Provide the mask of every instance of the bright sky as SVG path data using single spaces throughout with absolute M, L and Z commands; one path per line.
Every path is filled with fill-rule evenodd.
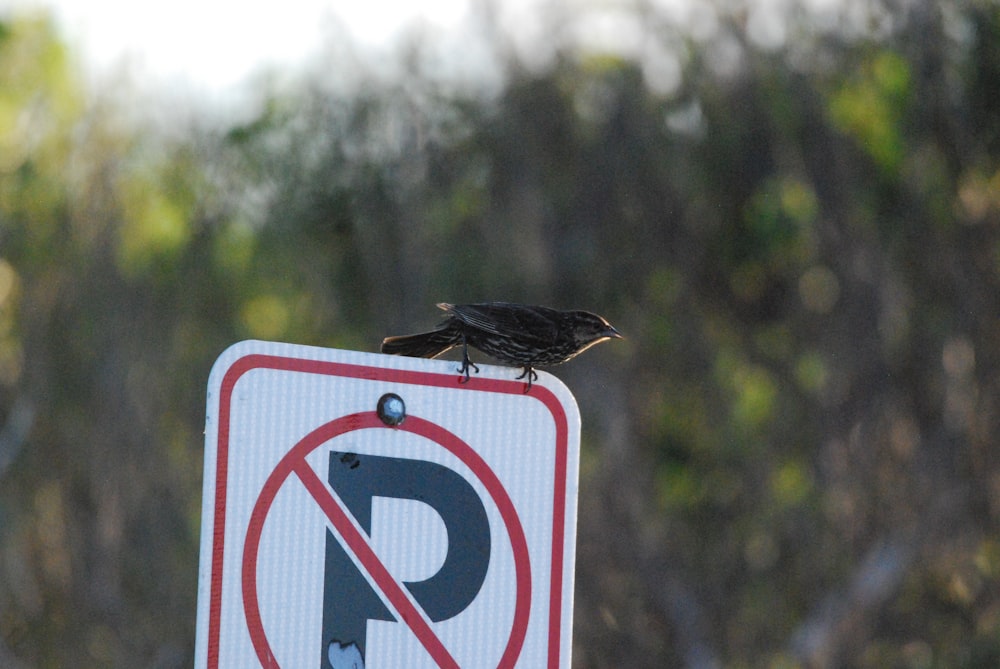
M 438 0 L 417 3 L 405 0 L 285 0 L 266 2 L 247 2 L 243 0 L 157 0 L 142 2 L 134 0 L 0 0 L 0 8 L 51 8 L 70 43 L 81 49 L 90 65 L 104 72 L 121 66 L 126 55 L 140 71 L 170 80 L 180 78 L 200 86 L 225 87 L 238 83 L 264 65 L 300 64 L 318 51 L 330 36 L 342 33 L 345 25 L 359 45 L 383 48 L 395 36 L 418 20 L 433 29 L 454 30 L 467 15 L 470 0 Z
M 347 30 L 356 43 L 382 54 L 395 37 L 417 26 L 433 36 L 436 47 L 442 43 L 467 44 L 476 41 L 468 29 L 470 13 L 484 4 L 479 0 L 275 0 L 267 1 L 225 0 L 0 0 L 0 14 L 6 8 L 50 8 L 70 43 L 82 51 L 89 66 L 105 72 L 121 66 L 128 55 L 131 70 L 169 80 L 185 80 L 200 87 L 226 87 L 241 81 L 264 65 L 290 65 L 301 64 Z M 500 0 L 495 3 L 501 25 L 513 33 L 514 40 L 546 40 L 541 21 L 537 20 L 540 8 L 561 5 L 567 18 L 585 15 L 584 9 L 625 7 L 630 1 L 566 0 L 560 3 L 547 0 Z M 602 41 L 612 32 L 611 38 L 625 43 L 635 35 L 619 34 L 613 20 L 593 27 Z M 698 6 L 688 0 L 653 0 L 652 5 L 663 7 Z
M 642 59 L 665 62 L 661 54 L 648 53 L 638 8 L 655 8 L 686 29 L 693 38 L 713 33 L 717 26 L 714 4 L 695 0 L 494 0 L 335 0 L 0 0 L 0 16 L 11 8 L 49 8 L 67 39 L 83 56 L 91 74 L 105 75 L 123 69 L 155 86 L 180 84 L 209 92 L 231 89 L 265 67 L 284 68 L 302 65 L 349 34 L 354 45 L 362 48 L 367 62 L 387 61 L 394 39 L 419 26 L 425 42 L 444 54 L 443 66 L 473 70 L 483 48 L 470 17 L 488 5 L 496 11 L 499 25 L 521 49 L 553 42 L 552 23 L 539 18 L 557 16 L 571 38 Z M 747 0 L 747 27 L 750 38 L 763 46 L 779 46 L 786 39 L 783 15 L 796 0 Z M 807 7 L 828 12 L 840 5 L 840 0 L 802 0 Z
M 242 91 L 238 86 L 266 68 L 278 73 L 301 71 L 301 67 L 322 62 L 344 62 L 342 73 L 350 70 L 350 60 L 317 59 L 348 40 L 366 66 L 396 64 L 392 49 L 396 38 L 418 28 L 438 70 L 476 81 L 489 69 L 489 45 L 478 35 L 473 15 L 487 6 L 494 8 L 498 24 L 528 59 L 564 37 L 642 60 L 648 84 L 661 92 L 668 92 L 679 82 L 679 67 L 675 56 L 645 36 L 642 15 L 633 8 L 653 6 L 684 26 L 695 39 L 714 33 L 718 23 L 713 4 L 695 0 L 497 0 L 490 5 L 484 0 L 207 0 L 0 0 L 0 15 L 7 9 L 46 8 L 53 13 L 67 41 L 83 58 L 87 74 L 106 81 L 121 75 L 153 92 L 194 92 L 208 101 L 232 104 Z M 751 12 L 748 22 L 752 30 L 756 21 L 762 41 L 780 43 L 784 38 L 778 18 L 789 0 L 749 0 L 762 11 Z M 555 25 L 562 31 L 558 37 L 551 34 Z

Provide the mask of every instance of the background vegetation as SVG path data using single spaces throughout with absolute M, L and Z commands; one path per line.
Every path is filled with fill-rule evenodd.
M 701 2 L 699 30 L 684 30 L 642 5 L 625 13 L 643 29 L 635 52 L 581 48 L 554 28 L 547 58 L 528 59 L 500 29 L 489 34 L 500 77 L 496 86 L 457 85 L 440 77 L 416 40 L 397 80 L 353 73 L 360 85 L 333 85 L 318 73 L 264 94 L 255 118 L 223 126 L 197 117 L 165 126 L 135 112 L 126 94 L 87 88 L 61 38 L 44 17 L 0 15 L 0 666 L 184 667 L 193 655 L 206 376 L 214 359 L 229 343 L 252 337 L 375 351 L 382 336 L 436 323 L 434 302 L 505 299 L 598 310 L 629 336 L 554 371 L 577 393 L 585 421 L 574 653 L 575 667 L 1000 667 L 1000 458 L 1000 4 L 987 0 L 857 0 L 814 12 L 786 2 L 781 23 L 762 22 L 753 5 Z M 316 72 L 342 67 L 335 50 Z

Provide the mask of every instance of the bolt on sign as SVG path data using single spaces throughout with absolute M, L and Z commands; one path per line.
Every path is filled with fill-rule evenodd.
M 572 393 L 554 377 L 542 371 L 527 393 L 510 368 L 480 365 L 481 372 L 466 381 L 449 362 L 246 340 L 229 348 L 218 358 L 209 379 L 195 668 L 265 667 L 339 669 L 570 667 L 580 419 Z

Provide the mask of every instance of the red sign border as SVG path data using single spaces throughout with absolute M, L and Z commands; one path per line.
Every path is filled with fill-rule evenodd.
M 299 358 L 263 353 L 249 353 L 234 360 L 227 369 L 220 385 L 216 463 L 215 500 L 212 539 L 207 650 L 207 669 L 218 669 L 222 598 L 222 571 L 223 567 L 231 408 L 232 399 L 237 382 L 248 372 L 258 369 L 293 372 L 435 387 L 445 387 L 468 392 L 476 391 L 524 395 L 524 383 L 519 381 L 473 377 L 463 383 L 460 375 L 383 368 L 360 364 Z M 569 435 L 567 416 L 555 393 L 536 383 L 528 396 L 541 401 L 553 417 L 556 433 L 553 491 L 553 536 L 549 588 L 548 669 L 559 668 L 562 607 L 563 572 L 565 531 Z

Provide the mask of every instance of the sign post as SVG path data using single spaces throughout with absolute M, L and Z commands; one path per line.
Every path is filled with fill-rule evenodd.
M 456 371 L 456 363 L 247 340 L 226 350 L 215 364 L 209 381 L 195 668 L 262 667 L 337 669 L 570 667 L 580 419 L 573 396 L 555 377 L 541 372 L 528 393 L 509 368 L 486 366 L 466 382 Z

